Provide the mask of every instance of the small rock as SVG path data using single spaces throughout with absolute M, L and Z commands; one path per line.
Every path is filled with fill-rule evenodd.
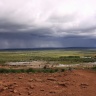
M 15 85 L 15 87 L 18 87 L 18 85 Z
M 17 82 L 12 83 L 15 84 L 17 84 Z
M 8 88 L 8 87 L 4 87 L 3 90 L 9 89 Z
M 80 85 L 81 88 L 88 88 L 86 87 L 90 85 L 83 83 L 82 83 Z
M 75 81 L 73 80 L 73 82 L 77 82 Z
M 42 79 L 35 79 L 35 81 L 40 82 L 42 82 Z
M 19 95 L 22 95 L 20 92 Z
M 28 91 L 28 95 L 31 95 L 33 93 L 29 92 Z
M 31 82 L 35 79 L 30 79 L 27 81 Z
M 61 86 L 67 87 L 67 83 L 63 82 L 59 82 L 57 83 Z
M 15 89 L 14 88 L 13 93 L 17 93 L 17 90 Z
M 54 81 L 58 81 L 54 78 L 47 78 L 47 80 Z
M 48 93 L 57 93 L 55 91 L 51 91 Z
M 30 89 L 34 89 L 34 86 L 32 85 L 30 85 Z
M 18 79 L 22 79 L 22 77 L 18 77 Z
M 44 89 L 39 90 L 42 91 L 44 91 Z
M 4 74 L 7 76 L 8 76 L 8 74 Z

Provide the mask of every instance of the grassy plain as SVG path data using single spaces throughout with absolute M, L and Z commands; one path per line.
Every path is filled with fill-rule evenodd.
M 96 55 L 96 50 L 65 50 L 61 49 L 63 50 L 38 50 L 24 51 L 0 51 L 0 63 L 3 64 L 7 62 L 13 62 L 28 61 L 29 62 L 33 60 L 47 60 L 47 58 L 50 58 L 48 60 L 50 60 L 51 57 L 53 60 L 53 61 L 63 56 L 81 56 L 79 57 L 88 56 L 95 57 Z M 63 60 L 62 62 L 64 62 Z

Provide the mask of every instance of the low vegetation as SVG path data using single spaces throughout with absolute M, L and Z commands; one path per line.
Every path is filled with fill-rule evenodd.
M 41 61 L 50 61 L 48 62 L 52 61 L 64 64 L 67 64 L 74 63 L 72 64 L 77 63 L 81 63 L 92 62 L 96 62 L 96 50 L 77 50 L 79 51 L 71 50 L 41 50 L 43 51 L 39 50 L 34 50 L 32 51 L 0 51 L 0 64 L 5 64 L 7 62 L 25 62 L 38 61 L 36 60 Z
M 37 72 L 41 73 L 39 72 L 49 73 L 62 72 L 64 72 L 66 70 L 62 68 L 63 69 L 31 69 L 33 68 L 25 69 L 10 69 L 0 68 L 0 73 L 39 73 Z
M 96 70 L 96 66 L 95 66 L 93 67 L 91 68 L 95 70 Z

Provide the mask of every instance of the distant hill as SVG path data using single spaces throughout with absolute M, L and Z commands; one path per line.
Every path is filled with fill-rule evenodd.
M 67 47 L 61 48 L 63 47 L 59 48 L 55 48 L 51 47 L 53 48 L 49 47 L 47 48 L 16 48 L 10 49 L 12 48 L 8 49 L 0 49 L 0 51 L 26 51 L 30 50 L 28 51 L 35 50 L 93 50 L 91 49 L 95 50 L 96 48 L 96 47 Z

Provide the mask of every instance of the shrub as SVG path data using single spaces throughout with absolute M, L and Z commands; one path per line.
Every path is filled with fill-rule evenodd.
M 56 69 L 53 71 L 57 72 L 60 70 Z
M 7 69 L 1 68 L 0 71 L 0 73 L 9 73 L 9 70 Z
M 31 68 L 30 68 L 25 71 L 28 73 L 32 72 L 33 73 L 36 71 Z
M 0 73 L 28 73 L 33 72 L 31 73 L 40 72 L 38 73 L 42 72 L 47 73 L 52 73 L 60 71 L 59 69 L 48 69 L 50 68 L 44 69 L 31 69 L 33 68 L 25 69 L 8 69 L 0 68 Z M 66 69 L 61 69 L 61 72 L 64 72 L 65 70 Z
M 92 69 L 96 70 L 96 66 L 95 65 Z
M 65 70 L 66 69 L 61 69 L 61 72 L 64 72 Z

